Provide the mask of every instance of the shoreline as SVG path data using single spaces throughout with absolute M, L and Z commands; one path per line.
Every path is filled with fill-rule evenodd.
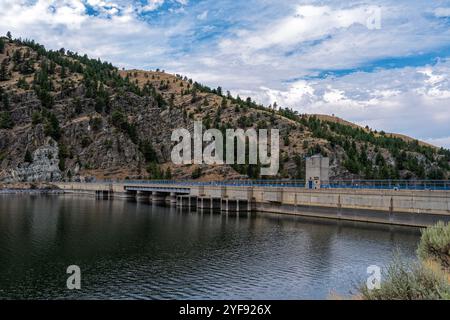
M 0 189 L 0 195 L 22 194 L 62 194 L 66 193 L 62 190 L 52 189 Z
M 21 182 L 15 183 L 0 183 L 0 195 L 3 194 L 65 194 L 64 190 L 61 189 L 55 185 L 51 183 L 43 183 Z

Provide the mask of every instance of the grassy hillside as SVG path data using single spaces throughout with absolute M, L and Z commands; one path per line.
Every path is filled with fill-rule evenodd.
M 193 120 L 202 120 L 205 128 L 217 128 L 224 131 L 228 128 L 276 128 L 280 130 L 281 160 L 279 178 L 304 178 L 304 157 L 318 153 L 331 157 L 331 178 L 404 179 L 443 179 L 449 177 L 450 151 L 437 148 L 408 137 L 371 130 L 331 116 L 321 115 L 304 115 L 287 108 L 265 107 L 256 103 L 250 98 L 233 97 L 221 88 L 209 88 L 183 76 L 168 74 L 160 70 L 152 71 L 129 70 L 121 72 L 111 64 L 66 50 L 50 51 L 32 41 L 2 38 L 0 46 L 0 180 L 28 180 L 41 177 L 39 171 L 51 172 L 50 178 L 61 175 L 61 179 L 81 179 L 85 177 L 112 178 L 196 178 L 205 179 L 260 178 L 258 165 L 214 166 L 175 166 L 170 162 L 171 131 L 178 127 L 192 128 Z M 53 147 L 57 150 L 58 167 L 54 169 L 42 154 L 51 151 Z

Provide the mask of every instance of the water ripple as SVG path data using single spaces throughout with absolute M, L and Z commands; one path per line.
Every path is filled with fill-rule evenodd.
M 356 279 L 365 278 L 367 266 L 374 264 L 382 266 L 389 262 L 394 251 L 399 248 L 406 257 L 413 257 L 420 234 L 416 229 L 263 214 L 248 216 L 183 212 L 142 203 L 119 201 L 100 201 L 88 198 L 65 196 L 32 197 L 3 195 L 0 207 L 0 298 L 71 299 L 274 299 L 325 298 L 332 290 L 345 293 L 352 289 Z M 70 291 L 65 288 L 67 276 L 64 269 L 73 264 L 79 265 L 82 271 L 82 291 Z

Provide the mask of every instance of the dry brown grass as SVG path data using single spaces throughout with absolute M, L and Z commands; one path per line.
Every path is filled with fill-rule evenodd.
M 431 259 L 427 259 L 427 260 L 423 262 L 424 266 L 433 272 L 437 274 L 441 274 L 442 277 L 446 279 L 447 282 L 450 286 L 450 272 L 446 270 L 442 269 L 441 265 L 436 261 Z
M 340 124 L 350 126 L 354 128 L 358 128 L 362 129 L 367 132 L 370 132 L 371 130 L 356 124 L 335 116 L 333 115 L 316 114 L 312 114 L 308 116 L 314 116 L 318 118 L 318 119 L 322 121 L 326 121 Z M 405 141 L 406 142 L 412 142 L 416 140 L 418 140 L 411 137 L 402 134 L 392 133 L 386 133 L 386 136 L 389 136 L 395 138 L 399 138 Z M 418 141 L 420 145 L 434 148 L 438 149 L 438 147 L 423 141 Z M 381 134 L 376 132 L 375 136 L 381 136 Z
M 352 301 L 363 300 L 363 296 L 361 294 L 357 294 L 349 296 L 345 296 L 338 293 L 334 291 L 331 291 L 327 297 L 327 300 L 344 301 Z

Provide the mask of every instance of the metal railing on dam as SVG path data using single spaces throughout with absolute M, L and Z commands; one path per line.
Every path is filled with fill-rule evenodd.
M 398 190 L 440 190 L 444 191 L 446 190 L 450 190 L 450 180 L 337 180 L 333 181 L 325 182 L 322 186 L 322 188 L 333 188 L 366 189 L 375 189 Z
M 180 194 L 189 194 L 190 192 L 190 188 L 188 187 L 184 187 L 176 185 L 167 185 L 167 187 L 161 186 L 157 184 L 157 187 L 153 184 L 135 184 L 131 183 L 129 184 L 124 184 L 124 187 L 125 191 L 144 191 L 165 192 L 172 192 Z
M 332 180 L 321 182 L 321 189 L 367 189 L 390 190 L 422 190 L 427 191 L 436 190 L 445 191 L 450 190 L 450 180 Z M 162 185 L 194 186 L 234 186 L 238 187 L 253 186 L 262 187 L 307 188 L 307 182 L 303 180 L 233 180 L 211 181 L 185 180 L 128 180 L 97 180 L 84 183 L 108 184 L 115 183 L 130 185 Z

